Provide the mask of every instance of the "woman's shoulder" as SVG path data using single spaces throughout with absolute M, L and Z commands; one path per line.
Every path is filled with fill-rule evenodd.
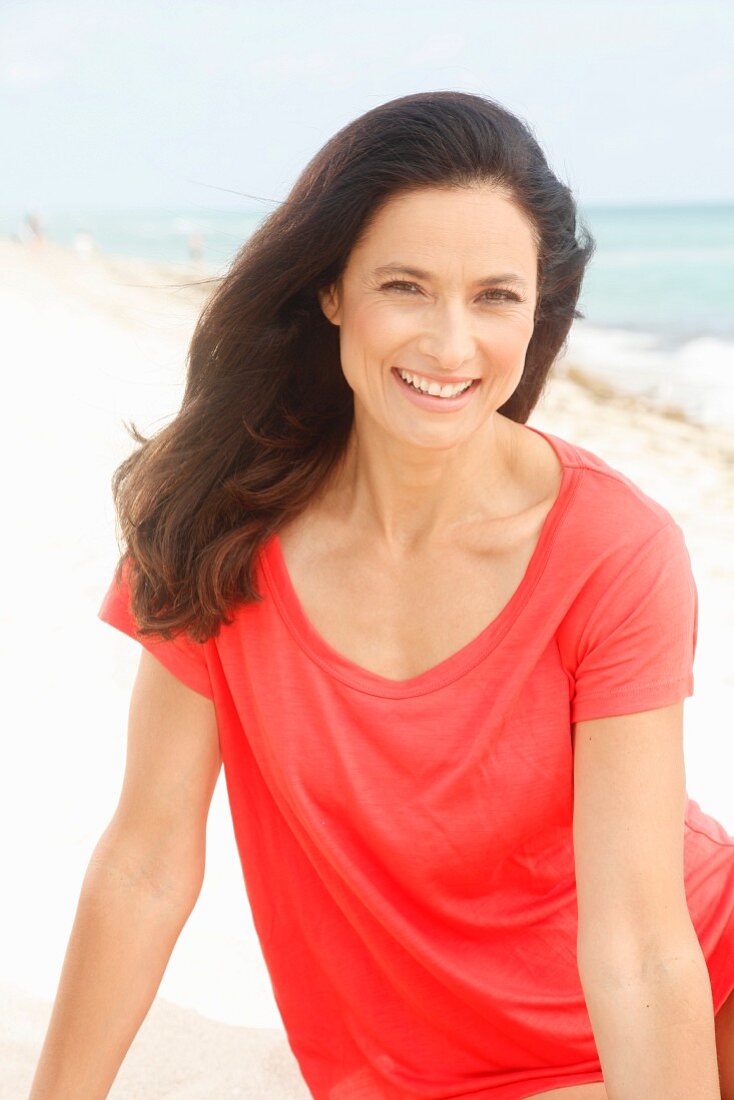
M 580 471 L 575 493 L 577 506 L 575 510 L 576 525 L 592 535 L 596 532 L 602 538 L 626 536 L 635 541 L 644 540 L 664 526 L 677 523 L 673 514 L 649 489 L 655 473 L 651 465 L 649 482 L 644 472 L 638 476 L 622 469 L 598 452 L 571 441 L 557 438 L 562 444 L 568 463 Z

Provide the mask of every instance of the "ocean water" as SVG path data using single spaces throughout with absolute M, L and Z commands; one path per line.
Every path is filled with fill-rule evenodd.
M 574 323 L 566 355 L 623 392 L 641 395 L 653 405 L 675 409 L 694 421 L 734 431 L 734 203 L 703 205 L 580 206 L 579 214 L 597 241 L 597 250 L 586 272 L 579 308 L 585 317 Z M 168 209 L 89 211 L 38 211 L 44 233 L 59 244 L 83 249 L 82 231 L 90 235 L 99 251 L 115 255 L 183 263 L 189 259 L 193 235 L 198 235 L 200 254 L 205 264 L 223 272 L 242 243 L 276 203 L 236 210 Z M 0 211 L 0 236 L 16 237 L 21 233 L 26 210 Z

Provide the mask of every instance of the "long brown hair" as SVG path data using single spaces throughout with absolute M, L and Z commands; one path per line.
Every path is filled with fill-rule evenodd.
M 455 90 L 410 94 L 377 106 L 340 129 L 307 164 L 287 198 L 247 239 L 201 311 L 188 350 L 184 395 L 176 418 L 150 438 L 128 427 L 139 447 L 121 463 L 112 476 L 112 490 L 123 547 L 115 574 L 130 565 L 131 607 L 141 633 L 156 633 L 168 638 L 185 629 L 197 643 L 214 636 L 236 602 L 262 599 L 254 584 L 254 565 L 259 546 L 322 491 L 344 452 L 353 421 L 353 395 L 341 370 L 338 329 L 323 315 L 317 291 L 338 281 L 351 251 L 382 204 L 399 193 L 427 187 L 491 185 L 503 189 L 529 220 L 538 246 L 538 292 L 535 324 L 520 384 L 498 412 L 524 424 L 542 394 L 546 379 L 571 327 L 586 266 L 596 247 L 590 232 L 579 221 L 571 190 L 553 174 L 530 127 L 492 99 Z

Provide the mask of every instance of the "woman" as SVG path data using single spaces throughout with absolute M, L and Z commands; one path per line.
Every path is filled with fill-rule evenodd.
M 176 419 L 119 466 L 112 487 L 126 548 L 98 614 L 144 645 L 131 703 L 128 763 L 119 808 L 94 854 L 37 1080 L 75 1082 L 75 1095 L 103 1097 L 155 994 L 171 950 L 201 888 L 208 803 L 222 762 L 252 916 L 293 1053 L 316 1100 L 482 1100 L 713 1097 L 734 1094 L 731 1025 L 714 1030 L 734 983 L 734 840 L 686 794 L 681 741 L 683 700 L 692 694 L 698 599 L 683 535 L 670 513 L 597 455 L 527 424 L 569 330 L 594 241 L 578 227 L 572 192 L 554 176 L 529 128 L 494 101 L 461 92 L 408 95 L 373 109 L 338 132 L 308 165 L 286 202 L 249 238 L 202 313 L 191 344 L 184 400 Z

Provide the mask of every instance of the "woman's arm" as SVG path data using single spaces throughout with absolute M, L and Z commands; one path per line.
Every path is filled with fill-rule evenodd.
M 72 1096 L 95 1100 L 106 1097 L 122 1062 L 154 998 L 177 939 L 199 895 L 204 872 L 206 821 L 221 762 L 213 702 L 181 683 L 144 649 L 130 704 L 126 769 L 121 797 L 112 820 L 95 847 L 84 880 L 48 1028 L 28 1100 L 62 1100 Z
M 688 909 L 684 873 L 685 768 L 683 750 L 683 702 L 656 708 L 577 722 L 574 727 L 574 841 L 578 911 L 578 967 L 609 1100 L 674 1100 L 720 1100 L 712 993 L 706 962 Z M 626 707 L 634 708 L 634 684 Z M 626 709 L 623 695 L 618 709 Z
M 585 983 L 584 994 L 602 1067 L 608 1100 L 673 1100 L 678 1097 L 688 1100 L 721 1100 L 715 1041 L 715 1030 L 709 977 L 703 953 L 695 936 L 686 948 L 682 943 L 680 957 L 661 961 L 656 969 L 651 965 L 648 977 L 620 972 L 616 982 L 606 985 Z

